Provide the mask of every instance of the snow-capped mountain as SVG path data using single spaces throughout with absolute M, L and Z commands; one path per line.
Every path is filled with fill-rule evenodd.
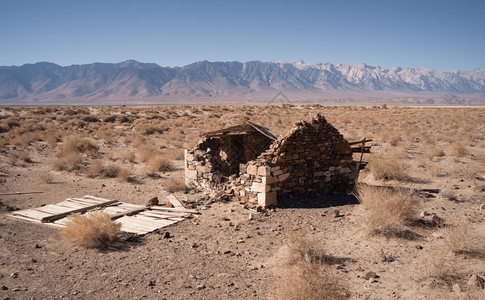
M 253 61 L 249 62 L 215 62 L 201 61 L 182 67 L 164 67 L 151 63 L 143 63 L 130 60 L 118 64 L 98 63 L 63 67 L 52 63 L 44 62 L 19 66 L 0 67 L 0 103 L 62 103 L 67 100 L 77 103 L 106 103 L 122 100 L 136 102 L 170 103 L 179 102 L 210 102 L 265 100 L 281 92 L 295 101 L 305 101 L 316 102 L 323 99 L 348 99 L 356 101 L 360 99 L 370 99 L 375 96 L 394 96 L 400 99 L 424 98 L 431 102 L 429 96 L 451 99 L 458 104 L 468 104 L 456 99 L 474 99 L 471 104 L 485 104 L 485 69 L 479 68 L 469 72 L 457 71 L 448 72 L 421 68 L 405 68 L 395 67 L 388 69 L 364 64 L 350 65 L 323 63 L 312 65 L 299 61 L 294 63 Z

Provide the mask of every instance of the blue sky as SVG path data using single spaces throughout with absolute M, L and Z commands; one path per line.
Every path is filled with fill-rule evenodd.
M 485 67 L 485 0 L 433 1 L 396 0 L 272 1 L 213 1 L 209 0 L 189 1 L 123 1 L 99 1 L 0 0 L 0 65 L 19 65 L 43 61 L 53 62 L 63 66 L 99 62 L 119 62 L 129 59 L 156 63 L 162 66 L 183 66 L 200 60 L 219 61 L 248 61 L 252 60 L 293 62 L 301 59 L 308 63 L 326 62 L 346 64 L 366 63 L 387 68 L 394 66 L 407 67 L 421 67 L 445 70 L 471 70 L 478 67 Z

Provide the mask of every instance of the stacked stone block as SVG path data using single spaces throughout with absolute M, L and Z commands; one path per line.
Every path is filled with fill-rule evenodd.
M 312 122 L 301 121 L 289 132 L 270 145 L 269 149 L 263 152 L 255 159 L 240 165 L 240 172 L 238 177 L 225 183 L 225 188 L 231 188 L 240 200 L 255 203 L 261 206 L 266 207 L 275 203 L 278 197 L 292 197 L 316 191 L 345 190 L 354 187 L 358 174 L 358 165 L 352 161 L 352 151 L 348 143 L 335 127 L 329 124 L 322 115 L 318 115 Z M 208 182 L 218 173 L 214 163 L 209 164 L 209 168 L 204 169 L 190 161 L 192 153 L 188 152 L 187 163 L 186 167 L 197 171 L 189 173 L 190 178 L 186 182 L 191 183 L 195 181 L 199 186 L 206 188 L 214 186 L 215 182 Z M 197 170 L 213 172 L 209 175 L 201 173 Z

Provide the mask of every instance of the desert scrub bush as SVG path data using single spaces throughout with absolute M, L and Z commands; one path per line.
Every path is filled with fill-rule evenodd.
M 134 163 L 136 159 L 136 153 L 133 151 L 128 151 L 124 153 L 122 157 L 126 160 L 130 162 Z
M 312 259 L 311 256 L 315 254 L 314 252 L 317 247 L 316 243 L 308 239 L 306 235 L 302 235 L 294 237 L 290 237 L 288 244 L 290 251 L 289 261 L 280 267 L 277 273 L 279 275 L 274 278 L 270 291 L 271 297 L 277 299 L 293 299 L 297 300 L 304 299 L 346 299 L 350 297 L 350 293 L 343 284 L 345 281 L 335 274 L 330 266 L 323 263 L 324 261 Z
M 49 172 L 45 172 L 41 174 L 39 176 L 42 181 L 43 182 L 48 184 L 53 183 L 55 177 L 53 173 Z
M 172 193 L 185 190 L 185 183 L 183 178 L 177 174 L 177 176 L 168 178 L 164 183 L 164 187 L 167 192 Z
M 466 146 L 462 143 L 454 142 L 456 143 L 451 143 L 448 148 L 449 153 L 454 156 L 458 157 L 462 157 L 466 155 L 467 153 Z
M 184 159 L 184 150 L 179 148 L 174 148 L 176 149 L 170 149 L 164 152 L 164 156 L 165 155 L 167 159 L 174 160 L 180 160 Z
M 456 274 L 457 270 L 457 263 L 454 256 L 451 252 L 441 249 L 434 252 L 423 258 L 423 262 L 422 263 L 424 274 L 430 277 L 441 279 L 446 281 L 451 277 Z
M 13 144 L 25 147 L 29 146 L 32 142 L 41 140 L 42 138 L 40 137 L 41 133 L 39 132 L 26 132 L 15 137 L 11 142 Z
M 393 180 L 404 181 L 410 179 L 405 170 L 407 165 L 402 161 L 400 161 L 396 158 L 378 158 L 370 160 L 369 168 L 371 173 L 375 179 L 380 180 Z
M 370 214 L 365 224 L 370 234 L 381 234 L 387 236 L 398 236 L 401 232 L 405 231 L 406 225 L 412 224 L 418 217 L 418 211 L 421 205 L 420 199 L 401 189 L 397 189 L 364 185 L 359 185 L 356 192 L 356 196 L 358 200 Z
M 143 146 L 140 146 L 135 149 L 136 153 L 136 156 L 139 162 L 146 162 L 153 158 L 161 155 L 160 151 L 151 146 L 145 145 L 141 145 Z
M 118 176 L 118 172 L 120 171 L 121 167 L 115 164 L 114 164 L 97 159 L 92 161 L 91 162 L 85 173 L 86 176 L 90 178 L 99 177 L 110 178 L 114 178 Z
M 455 223 L 451 225 L 446 227 L 442 230 L 442 234 L 444 238 L 444 244 L 448 250 L 455 254 L 471 254 L 469 255 L 477 254 L 481 257 L 485 257 L 485 248 L 480 236 L 476 236 L 472 234 L 471 230 L 470 223 L 466 218 L 462 218 L 462 219 Z
M 106 212 L 98 211 L 94 211 L 84 215 L 74 214 L 68 217 L 68 221 L 66 226 L 60 233 L 63 240 L 75 246 L 78 246 L 86 248 L 98 248 L 114 240 L 116 236 L 116 233 L 120 231 L 121 224 L 114 222 Z
M 432 177 L 442 177 L 447 175 L 447 172 L 441 168 L 438 164 L 434 163 L 430 163 L 432 164 L 427 165 L 426 170 Z
M 134 178 L 132 176 L 132 169 L 130 168 L 120 168 L 117 173 L 117 175 L 116 177 L 118 181 L 123 182 L 133 182 L 134 180 Z
M 148 159 L 145 166 L 146 173 L 149 175 L 155 175 L 159 172 L 163 172 L 172 171 L 173 169 L 173 165 L 171 160 L 166 158 L 163 154 L 158 154 Z
M 72 153 L 67 153 L 60 157 L 55 160 L 53 168 L 56 170 L 61 171 L 65 170 L 66 171 L 76 171 L 81 170 L 81 169 L 83 165 L 83 160 L 84 160 L 82 155 L 76 152 L 70 152 Z
M 81 137 L 71 137 L 64 142 L 60 145 L 58 150 L 55 155 L 59 158 L 63 157 L 69 154 L 76 153 L 81 153 L 92 154 L 96 153 L 99 149 L 99 147 L 87 138 Z
M 42 133 L 42 137 L 43 139 L 47 144 L 50 148 L 54 148 L 57 144 L 58 140 L 58 135 L 55 131 L 51 130 L 47 131 L 45 131 Z
M 32 161 L 28 153 L 24 151 L 17 151 L 19 152 L 15 152 L 11 153 L 8 157 L 8 160 L 11 165 L 17 165 L 25 163 L 29 163 L 32 162 Z
M 476 160 L 477 164 L 477 170 L 478 172 L 482 172 L 485 171 L 485 155 L 481 155 L 479 156 L 478 156 Z

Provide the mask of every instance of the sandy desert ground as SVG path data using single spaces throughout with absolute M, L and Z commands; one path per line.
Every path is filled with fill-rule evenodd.
M 485 108 L 360 107 L 307 105 L 303 106 L 282 105 L 274 106 L 56 107 L 0 107 L 0 262 L 0 299 L 352 299 L 485 299 L 485 231 Z M 360 174 L 361 191 L 375 192 L 370 197 L 378 202 L 401 197 L 413 205 L 406 206 L 394 203 L 386 210 L 369 202 L 356 203 L 341 195 L 329 194 L 306 200 L 318 203 L 315 208 L 275 207 L 259 213 L 249 211 L 236 201 L 217 201 L 201 193 L 190 193 L 183 188 L 183 148 L 193 147 L 201 133 L 237 124 L 246 119 L 267 127 L 275 135 L 284 134 L 297 121 L 311 119 L 321 112 L 349 141 L 372 138 L 372 153 L 364 156 L 370 163 Z M 162 202 L 171 191 L 184 202 L 202 210 L 201 215 L 143 236 L 120 239 L 98 249 L 87 249 L 70 245 L 60 238 L 60 229 L 8 217 L 10 211 L 37 207 L 88 194 L 135 204 L 143 204 L 156 195 Z M 4 195 L 17 192 L 42 192 L 34 194 Z

